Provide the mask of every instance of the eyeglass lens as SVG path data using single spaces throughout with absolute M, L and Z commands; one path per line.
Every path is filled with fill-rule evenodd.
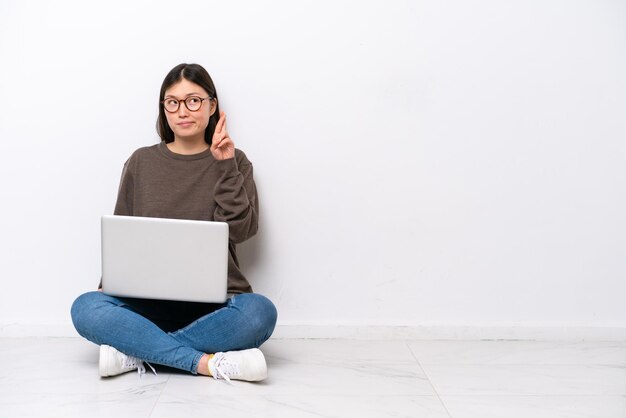
M 189 111 L 194 111 L 200 109 L 203 101 L 200 97 L 190 96 L 184 100 L 185 105 Z M 169 98 L 164 101 L 164 106 L 167 111 L 172 112 L 176 112 L 179 108 L 180 104 L 179 100 L 173 98 Z

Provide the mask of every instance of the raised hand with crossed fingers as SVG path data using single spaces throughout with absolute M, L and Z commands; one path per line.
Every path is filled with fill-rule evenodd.
M 220 112 L 220 117 L 216 125 L 215 131 L 212 138 L 212 143 L 210 149 L 213 156 L 216 160 L 223 160 L 233 158 L 235 151 L 235 146 L 227 131 L 226 124 L 226 116 L 224 111 Z

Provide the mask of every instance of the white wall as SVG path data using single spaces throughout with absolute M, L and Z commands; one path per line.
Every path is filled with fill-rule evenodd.
M 185 1 L 28 2 L 0 0 L 0 138 L 2 146 L 0 232 L 0 326 L 69 323 L 69 308 L 75 296 L 96 286 L 100 272 L 99 216 L 112 213 L 122 164 L 135 148 L 158 142 L 155 127 L 159 86 L 166 73 L 180 62 L 200 62 L 213 75 L 235 144 L 253 160 L 260 195 L 262 223 L 259 235 L 241 248 L 244 266 L 255 289 L 277 302 L 281 324 L 460 326 L 558 325 L 626 328 L 626 222 L 626 163 L 626 3 L 619 1 L 355 1 L 263 2 Z

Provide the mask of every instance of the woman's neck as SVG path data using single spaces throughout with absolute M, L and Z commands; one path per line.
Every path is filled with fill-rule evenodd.
M 208 149 L 209 145 L 205 142 L 204 138 L 188 139 L 175 138 L 173 142 L 166 144 L 168 146 L 169 150 L 175 153 L 185 155 L 197 154 L 202 152 Z

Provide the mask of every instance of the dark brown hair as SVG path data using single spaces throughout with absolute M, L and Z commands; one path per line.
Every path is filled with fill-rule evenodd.
M 169 143 L 174 141 L 174 134 L 167 121 L 164 108 L 162 104 L 166 90 L 183 79 L 185 79 L 202 87 L 216 102 L 216 109 L 209 119 L 209 123 L 205 131 L 205 142 L 210 145 L 212 141 L 213 134 L 220 115 L 219 106 L 219 102 L 217 99 L 217 93 L 213 82 L 207 71 L 201 66 L 197 64 L 190 64 L 182 63 L 173 68 L 166 76 L 161 86 L 159 98 L 159 114 L 156 125 L 157 131 L 162 141 Z

